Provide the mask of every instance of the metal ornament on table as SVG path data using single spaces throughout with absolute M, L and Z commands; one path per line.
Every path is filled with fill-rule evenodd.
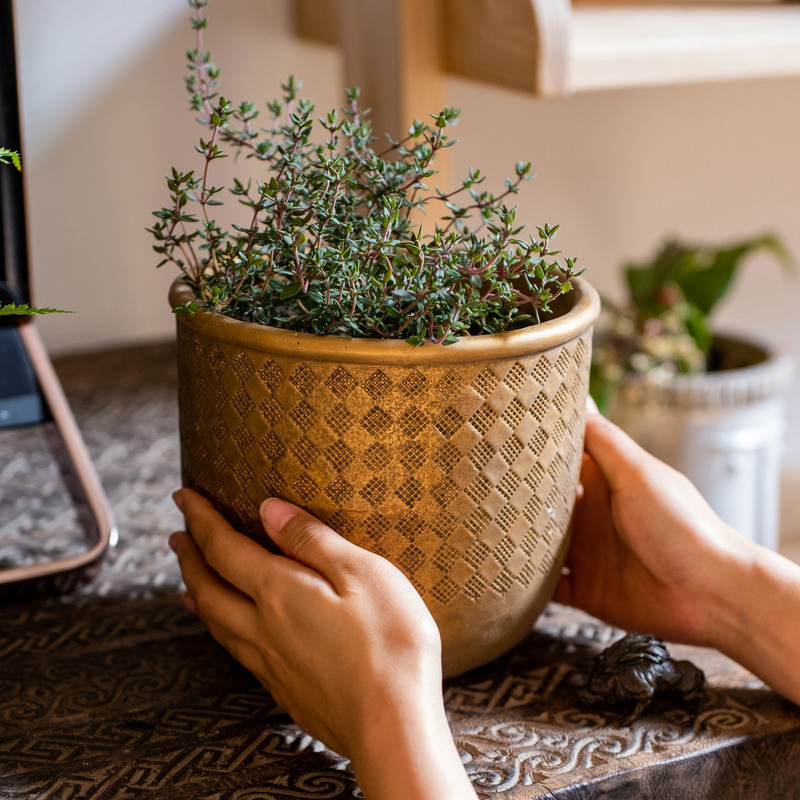
M 669 654 L 663 640 L 648 634 L 629 633 L 594 658 L 588 673 L 572 675 L 572 684 L 576 687 L 579 701 L 588 706 L 635 706 L 622 723 L 625 727 L 640 717 L 656 697 L 673 697 L 681 704 L 694 706 L 700 712 L 705 682 L 704 673 L 689 661 L 675 661 Z

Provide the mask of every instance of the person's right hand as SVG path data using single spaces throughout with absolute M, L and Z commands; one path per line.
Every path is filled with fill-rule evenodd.
M 581 474 L 582 491 L 575 508 L 570 549 L 554 600 L 579 608 L 626 631 L 650 633 L 670 641 L 716 647 L 738 661 L 795 702 L 800 702 L 800 604 L 800 566 L 744 538 L 718 517 L 687 478 L 645 451 L 619 428 L 596 412 L 587 414 L 584 457 Z
M 587 413 L 581 481 L 583 489 L 575 508 L 570 549 L 567 558 L 568 571 L 561 579 L 554 599 L 579 608 L 625 630 L 647 631 L 672 641 L 705 644 L 714 621 L 708 617 L 713 610 L 704 597 L 713 584 L 721 562 L 735 556 L 735 550 L 749 544 L 718 518 L 687 478 L 649 454 L 617 427 L 598 413 Z

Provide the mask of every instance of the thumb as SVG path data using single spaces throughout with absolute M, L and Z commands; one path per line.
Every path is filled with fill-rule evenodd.
M 639 445 L 627 434 L 614 424 L 597 412 L 586 415 L 586 424 L 584 448 L 599 469 L 612 491 L 618 491 L 631 480 L 640 477 L 643 471 L 651 468 L 656 459 Z
M 365 552 L 346 540 L 315 517 L 292 503 L 276 498 L 271 498 L 264 501 L 260 508 L 262 522 L 268 535 L 284 555 L 315 570 L 330 580 L 332 567 Z

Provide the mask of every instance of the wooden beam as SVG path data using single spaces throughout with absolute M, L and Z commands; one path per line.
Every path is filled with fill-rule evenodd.
M 339 4 L 338 0 L 294 0 L 293 9 L 295 28 L 301 37 L 331 45 L 338 45 L 338 30 Z
M 364 106 L 370 107 L 373 130 L 379 137 L 387 133 L 394 138 L 402 138 L 414 119 L 427 119 L 427 115 L 438 112 L 445 106 L 446 94 L 442 36 L 442 3 L 438 0 L 340 0 L 339 37 L 344 53 L 345 83 L 349 86 L 360 86 Z

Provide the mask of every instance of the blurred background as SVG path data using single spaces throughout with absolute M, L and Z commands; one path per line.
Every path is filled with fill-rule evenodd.
M 200 165 L 193 147 L 201 133 L 185 100 L 185 49 L 194 46 L 186 0 L 139 0 L 135 5 L 107 0 L 17 0 L 15 5 L 31 262 L 35 303 L 77 312 L 40 319 L 38 326 L 53 357 L 171 338 L 174 324 L 165 296 L 175 273 L 168 266 L 158 271 L 149 233 L 153 211 L 168 202 L 164 176 L 173 166 L 186 171 Z M 560 224 L 558 244 L 588 270 L 587 277 L 603 293 L 613 297 L 621 293 L 621 264 L 649 256 L 668 235 L 717 245 L 772 230 L 798 258 L 800 247 L 800 74 L 595 90 L 548 98 L 463 77 L 445 77 L 446 104 L 463 109 L 449 171 L 456 181 L 474 164 L 489 176 L 489 186 L 499 188 L 518 160 L 531 161 L 538 177 L 518 196 L 518 221 Z M 279 83 L 292 73 L 304 82 L 304 92 L 322 113 L 342 102 L 346 73 L 340 48 L 297 36 L 293 6 L 286 0 L 218 0 L 210 6 L 206 45 L 222 69 L 221 93 L 233 100 L 268 101 L 280 94 Z M 758 254 L 746 266 L 715 320 L 719 329 L 750 334 L 800 359 L 800 278 L 787 277 L 773 259 Z M 784 461 L 787 469 L 800 470 L 800 402 L 792 391 Z

